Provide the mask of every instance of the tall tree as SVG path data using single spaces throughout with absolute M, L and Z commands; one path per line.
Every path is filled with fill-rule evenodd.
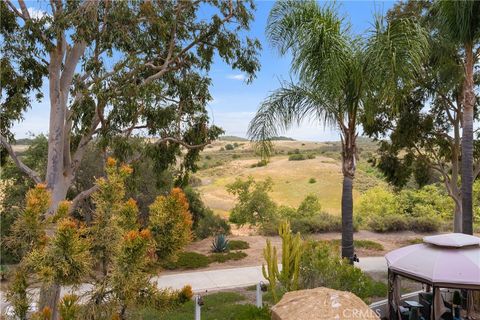
M 356 167 L 357 153 L 356 141 L 358 134 L 359 116 L 364 113 L 371 102 L 394 100 L 400 75 L 406 78 L 412 77 L 418 70 L 425 48 L 425 36 L 410 20 L 402 20 L 387 26 L 379 19 L 369 39 L 351 36 L 349 32 L 349 27 L 338 14 L 334 5 L 321 7 L 314 1 L 279 1 L 273 7 L 268 20 L 267 33 L 270 41 L 283 55 L 290 51 L 292 55 L 292 71 L 298 79 L 298 83 L 283 83 L 281 88 L 272 93 L 262 104 L 250 124 L 249 135 L 254 141 L 258 141 L 263 154 L 267 156 L 271 153 L 272 146 L 271 138 L 308 118 L 331 126 L 339 130 L 342 146 L 342 167 L 343 179 L 342 202 L 342 257 L 353 259 L 354 254 L 353 237 L 353 205 L 352 190 Z
M 473 172 L 473 168 L 474 132 L 473 128 L 474 120 L 474 109 L 476 102 L 474 74 L 474 69 L 480 58 L 480 2 L 476 1 L 450 1 L 442 0 L 435 3 L 432 13 L 441 33 L 454 44 L 458 46 L 458 50 L 462 53 L 462 57 L 461 64 L 463 68 L 463 77 L 461 87 L 462 117 L 462 153 L 461 157 L 462 185 L 462 202 L 463 232 L 467 234 L 473 234 L 472 204 Z
M 433 3 L 426 1 L 409 1 L 396 4 L 387 14 L 387 20 L 402 19 L 407 16 L 418 21 L 429 35 L 429 57 L 423 62 L 422 71 L 415 80 L 417 84 L 413 91 L 404 92 L 405 98 L 392 113 L 390 106 L 379 106 L 373 121 L 363 121 L 364 133 L 379 139 L 389 137 L 381 142 L 379 151 L 380 157 L 375 160 L 375 165 L 384 173 L 388 180 L 398 187 L 403 187 L 413 174 L 419 185 L 439 181 L 443 183 L 448 194 L 455 202 L 454 221 L 454 232 L 462 232 L 462 216 L 461 167 L 461 125 L 463 104 L 462 91 L 464 73 L 462 63 L 462 53 L 457 46 L 438 30 L 438 25 L 430 14 Z M 480 165 L 478 154 L 475 154 L 474 179 L 479 175 Z M 477 70 L 476 87 L 480 84 Z M 478 117 L 477 109 L 474 118 Z
M 18 7 L 11 0 L 2 0 L 0 4 L 1 24 L 1 74 L 2 78 L 0 143 L 18 167 L 36 183 L 45 182 L 52 195 L 52 200 L 47 215 L 53 214 L 61 201 L 65 198 L 87 149 L 96 139 L 107 153 L 123 147 L 121 154 L 130 161 L 141 156 L 124 149 L 127 139 L 134 134 L 155 138 L 146 153 L 156 159 L 156 168 L 161 169 L 175 163 L 183 151 L 183 161 L 180 167 L 184 172 L 193 169 L 200 150 L 221 133 L 220 128 L 209 125 L 206 105 L 211 98 L 209 91 L 210 80 L 208 73 L 216 55 L 229 65 L 246 73 L 250 81 L 259 67 L 257 52 L 260 47 L 258 40 L 240 36 L 241 32 L 248 29 L 253 16 L 253 1 L 103 1 L 95 0 L 73 1 L 50 1 L 45 11 L 29 8 L 24 0 L 18 0 Z M 24 163 L 11 146 L 14 137 L 11 131 L 12 123 L 21 119 L 24 113 L 31 105 L 31 96 L 41 100 L 45 86 L 49 92 L 50 114 L 48 129 L 48 150 L 46 174 L 42 176 Z M 42 289 L 41 306 L 55 307 L 59 286 Z M 98 188 L 79 191 L 72 199 L 71 211 L 80 200 L 91 195 Z
M 126 145 L 122 141 L 135 134 L 158 138 L 151 146 L 151 152 L 160 167 L 174 163 L 181 150 L 187 150 L 182 168 L 187 170 L 193 168 L 199 151 L 220 133 L 220 128 L 209 125 L 205 107 L 210 99 L 208 72 L 216 54 L 234 68 L 245 71 L 251 80 L 259 67 L 256 55 L 260 46 L 257 40 L 239 37 L 239 31 L 247 29 L 252 18 L 253 2 L 219 1 L 207 6 L 206 1 L 79 1 L 73 2 L 51 1 L 46 10 L 38 15 L 39 8 L 28 8 L 24 0 L 18 1 L 19 9 L 9 0 L 3 0 L 1 4 L 2 70 L 1 130 L 0 143 L 21 170 L 37 183 L 44 181 L 52 192 L 52 205 L 49 212 L 53 212 L 59 202 L 65 199 L 88 145 L 95 139 L 102 142 L 104 149 Z M 50 112 L 48 139 L 48 160 L 45 177 L 27 166 L 13 150 L 10 144 L 14 137 L 10 129 L 31 105 L 31 98 L 36 92 L 36 98 L 41 99 L 46 86 L 49 92 Z M 73 208 L 78 201 L 92 194 L 92 190 L 82 190 L 73 201 Z M 202 9 L 202 19 L 198 19 L 198 11 Z

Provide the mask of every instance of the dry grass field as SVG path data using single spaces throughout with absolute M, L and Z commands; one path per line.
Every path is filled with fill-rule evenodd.
M 206 205 L 222 216 L 228 216 L 228 211 L 234 206 L 235 198 L 226 191 L 226 185 L 232 182 L 237 178 L 245 179 L 250 176 L 258 180 L 263 180 L 269 177 L 273 180 L 273 189 L 271 193 L 272 199 L 278 204 L 296 207 L 309 194 L 314 194 L 319 197 L 324 210 L 333 214 L 339 214 L 342 184 L 342 177 L 340 161 L 334 158 L 339 153 L 329 152 L 327 157 L 318 151 L 332 144 L 319 142 L 285 141 L 279 141 L 275 142 L 277 154 L 270 161 L 267 166 L 257 167 L 251 167 L 260 160 L 255 156 L 250 142 L 238 142 L 234 150 L 225 150 L 225 145 L 235 143 L 231 141 L 216 141 L 211 148 L 207 148 L 203 153 L 203 158 L 208 157 L 214 166 L 200 170 L 196 175 L 203 183 L 198 188 Z M 301 153 L 314 153 L 316 158 L 300 161 L 288 161 L 288 152 L 293 152 L 298 149 Z M 366 178 L 366 174 L 360 171 L 357 176 L 360 180 Z M 360 195 L 359 190 L 354 190 L 354 199 Z M 316 183 L 310 183 L 311 178 L 315 179 Z

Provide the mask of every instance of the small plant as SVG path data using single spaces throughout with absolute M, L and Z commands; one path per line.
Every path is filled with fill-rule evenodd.
M 190 285 L 186 285 L 179 291 L 178 295 L 178 299 L 181 304 L 185 303 L 191 300 L 193 296 L 193 293 L 192 288 Z
M 293 154 L 291 154 L 288 159 L 290 161 L 299 161 L 306 160 L 306 158 L 303 154 L 295 153 Z
M 248 242 L 241 240 L 229 240 L 228 246 L 228 250 L 240 250 L 249 249 L 250 247 Z
M 203 268 L 208 266 L 210 262 L 209 258 L 205 255 L 199 253 L 193 252 L 180 252 L 176 261 L 167 261 L 162 263 L 162 267 L 169 270 L 180 269 L 192 269 Z
M 79 315 L 78 296 L 74 294 L 68 294 L 63 297 L 60 303 L 59 308 L 60 316 L 62 320 L 77 320 Z
M 316 179 L 314 178 L 310 178 L 309 181 L 310 184 L 312 184 L 316 183 Z
M 211 160 L 211 156 L 210 155 L 206 155 L 205 158 L 207 160 Z
M 234 146 L 231 144 L 226 144 L 225 147 L 226 150 L 234 150 Z
M 235 252 L 219 253 L 214 253 L 210 255 L 210 261 L 213 262 L 223 263 L 230 260 L 234 260 L 235 261 L 240 260 L 246 257 L 248 255 L 247 254 L 241 251 L 233 251 Z
M 219 253 L 220 253 L 224 252 L 228 250 L 228 245 L 229 241 L 228 240 L 224 234 L 219 234 L 213 239 L 212 244 L 212 252 Z

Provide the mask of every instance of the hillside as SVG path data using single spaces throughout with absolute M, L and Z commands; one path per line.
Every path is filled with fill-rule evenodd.
M 261 180 L 271 177 L 274 183 L 271 195 L 273 200 L 282 205 L 297 206 L 310 193 L 316 194 L 320 199 L 324 210 L 334 214 L 340 214 L 340 205 L 342 185 L 342 178 L 340 158 L 340 146 L 338 142 L 321 142 L 279 141 L 275 142 L 275 148 L 276 154 L 266 166 L 253 167 L 260 159 L 254 155 L 253 147 L 250 142 L 216 141 L 202 153 L 201 168 L 195 176 L 201 180 L 201 185 L 197 188 L 207 205 L 220 215 L 227 216 L 229 210 L 233 207 L 235 198 L 226 192 L 226 185 L 232 182 L 237 178 L 246 178 L 250 175 L 256 179 Z M 360 147 L 361 153 L 364 157 L 359 164 L 354 191 L 354 199 L 358 197 L 362 191 L 371 186 L 383 183 L 378 174 L 366 163 L 366 159 L 375 146 L 371 141 L 364 141 Z M 315 158 L 301 161 L 288 161 L 289 155 L 293 153 L 315 155 Z M 233 149 L 227 151 L 227 145 L 231 145 Z M 315 179 L 314 183 L 309 182 L 311 178 Z

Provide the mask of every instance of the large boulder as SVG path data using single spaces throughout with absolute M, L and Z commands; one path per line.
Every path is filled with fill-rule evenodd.
M 349 292 L 340 291 L 322 287 L 313 289 L 294 291 L 286 293 L 280 301 L 276 305 L 272 307 L 272 320 L 315 320 L 319 319 L 338 320 L 347 319 L 358 320 L 362 319 L 371 320 L 378 320 L 380 319 L 360 298 Z

